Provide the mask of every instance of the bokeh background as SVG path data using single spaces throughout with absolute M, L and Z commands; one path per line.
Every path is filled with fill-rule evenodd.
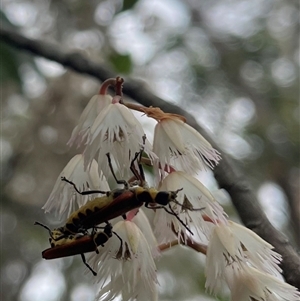
M 152 93 L 187 110 L 194 115 L 200 125 L 207 130 L 219 145 L 220 151 L 231 156 L 247 177 L 268 217 L 274 226 L 285 233 L 296 248 L 300 246 L 299 227 L 299 58 L 299 2 L 274 0 L 154 0 L 126 1 L 42 0 L 30 1 L 2 0 L 0 13 L 1 23 L 29 37 L 52 42 L 65 51 L 75 51 L 111 69 L 117 75 L 141 80 Z M 37 219 L 52 227 L 62 224 L 54 215 L 44 215 L 42 209 L 61 170 L 78 150 L 68 148 L 66 144 L 81 113 L 90 98 L 97 93 L 100 83 L 95 78 L 69 70 L 56 63 L 1 43 L 1 246 L 1 301 L 21 301 L 94 300 L 96 287 L 89 276 L 84 275 L 84 267 L 79 257 L 46 262 L 41 259 L 41 251 L 48 246 L 48 233 L 41 228 L 32 225 Z M 187 248 L 178 246 L 166 252 L 158 263 L 160 285 L 159 289 L 161 301 L 230 300 L 226 291 L 223 296 L 213 297 L 205 293 L 204 257 Z M 218 199 L 233 220 L 239 220 L 227 194 L 218 188 L 211 172 L 199 173 L 199 177 Z M 146 123 L 149 135 L 153 124 Z

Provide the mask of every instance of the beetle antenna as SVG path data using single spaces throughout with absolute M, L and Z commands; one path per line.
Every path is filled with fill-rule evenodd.
M 55 240 L 52 234 L 52 233 L 51 229 L 47 226 L 41 223 L 36 221 L 34 224 L 34 225 L 38 225 L 46 229 L 47 230 L 48 230 L 50 237 L 54 240 Z
M 190 231 L 190 234 L 194 235 L 192 231 L 189 228 L 179 217 L 175 211 L 174 213 L 174 211 L 171 207 L 169 203 L 169 209 L 171 210 L 166 209 L 168 208 L 162 207 L 162 208 L 168 213 L 176 217 L 176 218 L 185 228 L 189 233 Z
M 168 213 L 176 217 L 176 218 L 184 227 L 189 232 L 193 235 L 194 235 L 193 233 L 186 224 L 182 221 L 178 215 L 172 208 L 170 204 L 169 205 L 169 209 L 168 209 L 164 206 L 149 206 L 149 203 L 145 203 L 145 207 L 151 209 L 155 210 L 156 209 L 163 209 Z M 181 205 L 180 203 L 177 204 Z
M 52 232 L 50 228 L 47 226 L 41 223 L 36 221 L 34 224 L 34 225 L 38 225 L 48 230 L 48 231 L 51 237 Z
M 182 208 L 186 210 L 193 211 L 204 211 L 202 210 L 206 209 L 206 207 L 196 208 L 192 208 L 194 207 L 187 206 L 183 204 L 182 204 L 175 199 L 176 200 L 172 200 L 174 203 L 178 205 Z

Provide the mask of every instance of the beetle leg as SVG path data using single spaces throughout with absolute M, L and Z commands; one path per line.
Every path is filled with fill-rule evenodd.
M 139 152 L 136 152 L 134 157 L 131 162 L 130 169 L 136 179 L 136 180 L 140 181 L 140 186 L 142 186 L 143 187 L 145 183 L 145 176 L 143 168 L 141 162 L 143 152 L 146 139 L 146 135 L 145 135 L 142 137 L 143 141 L 143 145 L 141 148 Z M 134 165 L 134 164 L 136 160 L 138 164 L 139 172 L 136 169 Z
M 86 261 L 84 254 L 80 254 L 83 262 L 86 266 L 92 273 L 95 277 L 97 274 L 90 266 Z
M 117 236 L 120 241 L 121 244 L 120 247 L 123 245 L 123 240 L 122 239 L 116 232 L 112 231 L 112 233 L 113 233 Z
M 106 154 L 106 155 L 108 159 L 108 161 L 109 167 L 115 180 L 117 183 L 118 184 L 123 184 L 125 189 L 128 189 L 128 185 L 127 181 L 123 180 L 118 180 L 114 172 L 112 165 L 111 158 L 109 153 Z
M 76 192 L 82 195 L 86 195 L 98 193 L 105 194 L 108 196 L 110 192 L 110 191 L 93 190 L 81 191 L 78 189 L 75 183 L 69 180 L 65 177 L 61 177 L 61 180 L 66 182 L 73 186 Z

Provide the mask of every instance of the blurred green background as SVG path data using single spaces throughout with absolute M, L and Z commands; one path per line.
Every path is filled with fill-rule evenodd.
M 272 0 L 148 0 L 132 1 L 110 0 L 105 1 L 57 0 L 20 1 L 2 0 L 0 15 L 2 25 L 9 26 L 29 37 L 57 43 L 65 51 L 76 51 L 110 68 L 116 75 L 141 79 L 154 94 L 191 112 L 199 122 L 219 144 L 221 152 L 229 154 L 243 170 L 255 190 L 263 208 L 274 226 L 285 233 L 295 246 L 300 246 L 299 227 L 300 206 L 299 198 L 299 2 Z M 97 93 L 100 83 L 92 77 L 65 69 L 59 64 L 11 47 L 0 41 L 1 69 L 1 189 L 1 235 L 2 239 L 1 274 L 1 301 L 22 301 L 93 300 L 95 288 L 90 277 L 86 276 L 79 257 L 46 262 L 41 259 L 41 251 L 48 247 L 47 232 L 32 225 L 37 219 L 53 227 L 63 222 L 49 214 L 45 216 L 41 208 L 46 201 L 61 170 L 77 151 L 65 146 L 88 99 Z M 158 264 L 160 285 L 159 289 L 161 301 L 229 300 L 226 290 L 222 299 L 205 294 L 204 257 L 186 248 L 178 246 L 164 253 Z M 220 202 L 233 220 L 239 220 L 227 194 L 219 190 L 211 172 L 198 175 Z M 146 124 L 150 139 L 153 123 Z

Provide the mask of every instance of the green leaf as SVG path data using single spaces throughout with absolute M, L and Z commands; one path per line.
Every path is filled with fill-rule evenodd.
M 123 3 L 122 11 L 128 10 L 133 8 L 133 6 L 139 1 L 137 0 L 124 0 Z
M 132 68 L 132 63 L 130 55 L 123 55 L 116 53 L 114 53 L 109 56 L 109 59 L 116 71 L 124 74 L 128 74 L 131 72 Z
M 0 79 L 1 83 L 11 80 L 13 80 L 19 84 L 21 84 L 21 80 L 18 72 L 19 64 L 20 63 L 16 51 L 5 43 L 1 42 L 0 45 L 0 55 L 1 59 L 0 74 Z

